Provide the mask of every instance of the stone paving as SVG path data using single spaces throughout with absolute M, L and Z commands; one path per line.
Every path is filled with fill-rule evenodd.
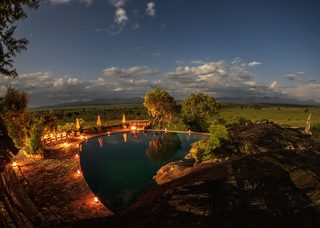
M 78 146 L 81 142 L 81 139 L 77 139 L 66 146 L 63 143 L 50 147 L 50 155 L 46 158 L 29 158 L 21 152 L 14 158 L 18 166 L 15 171 L 27 192 L 46 220 L 51 225 L 56 225 L 63 222 L 69 222 L 98 217 L 110 216 L 113 213 L 100 202 L 95 202 L 93 194 L 83 177 L 82 173 L 78 174 L 77 171 L 81 170 L 79 158 L 75 155 L 80 152 Z

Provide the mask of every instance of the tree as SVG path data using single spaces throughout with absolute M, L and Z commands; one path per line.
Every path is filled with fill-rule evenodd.
M 16 70 L 13 66 L 13 58 L 19 53 L 26 49 L 27 43 L 28 45 L 28 40 L 24 39 L 25 38 L 19 39 L 14 38 L 14 34 L 17 26 L 13 24 L 18 21 L 27 17 L 25 10 L 26 7 L 32 9 L 36 9 L 39 5 L 39 0 L 1 0 L 0 3 L 0 74 L 4 76 L 14 77 L 18 76 Z
M 144 98 L 144 105 L 147 109 L 150 117 L 154 118 L 153 123 L 158 122 L 161 128 L 163 124 L 164 123 L 169 123 L 175 119 L 177 112 L 177 106 L 175 100 L 174 102 L 174 98 L 169 95 L 169 93 L 164 90 L 162 90 L 158 88 L 157 88 L 152 91 L 147 92 Z
M 197 94 L 192 94 L 182 102 L 182 108 L 181 110 L 183 118 L 183 122 L 192 130 L 197 131 L 206 131 L 209 125 L 208 126 L 208 121 L 209 117 L 216 113 L 218 108 L 219 108 L 219 105 L 214 98 L 209 96 L 202 93 L 195 93 Z
M 28 128 L 30 124 L 30 116 L 27 110 L 27 106 L 28 100 L 26 94 L 17 90 L 13 88 L 9 87 L 5 95 L 1 99 L 0 108 L 1 106 L 0 113 L 2 118 L 8 131 L 9 136 L 11 137 L 15 144 L 19 148 L 23 148 L 26 144 L 28 136 Z

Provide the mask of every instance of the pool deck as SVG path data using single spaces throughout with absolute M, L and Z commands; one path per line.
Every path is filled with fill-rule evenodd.
M 14 159 L 18 166 L 14 169 L 17 175 L 28 194 L 45 219 L 47 223 L 51 225 L 65 222 L 80 221 L 78 220 L 112 215 L 113 213 L 100 202 L 94 202 L 94 195 L 82 175 L 82 173 L 78 174 L 77 171 L 81 170 L 79 158 L 75 156 L 79 151 L 77 144 L 81 144 L 84 140 L 79 138 L 66 145 L 62 144 L 56 145 L 50 147 L 50 156 L 44 159 L 38 158 L 29 158 L 21 151 Z

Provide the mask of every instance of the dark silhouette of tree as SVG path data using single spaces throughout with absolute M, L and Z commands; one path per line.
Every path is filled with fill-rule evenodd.
M 17 76 L 17 72 L 13 65 L 13 57 L 25 50 L 29 40 L 23 38 L 21 39 L 15 39 L 14 35 L 16 28 L 15 22 L 16 22 L 27 17 L 27 15 L 25 11 L 26 7 L 32 9 L 36 9 L 39 5 L 39 0 L 1 0 L 0 3 L 0 75 L 4 76 L 15 77 Z

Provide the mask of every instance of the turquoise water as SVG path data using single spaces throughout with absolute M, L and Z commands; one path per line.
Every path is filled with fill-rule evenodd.
M 82 171 L 85 179 L 92 190 L 106 206 L 115 212 L 128 207 L 132 204 L 137 196 L 142 192 L 157 186 L 152 177 L 156 174 L 157 170 L 169 162 L 181 159 L 187 154 L 190 148 L 190 144 L 204 137 L 203 135 L 156 132 L 142 132 L 137 134 L 133 134 L 129 133 L 120 133 L 94 138 L 83 144 L 80 159 Z

